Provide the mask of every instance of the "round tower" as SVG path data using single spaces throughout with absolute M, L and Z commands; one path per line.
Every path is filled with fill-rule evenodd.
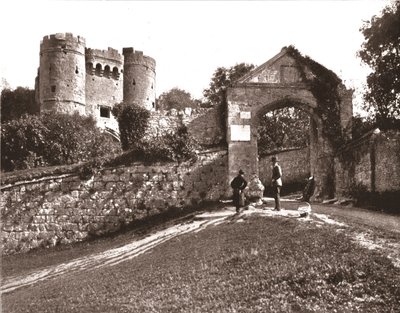
M 70 33 L 57 33 L 43 38 L 40 47 L 39 89 L 39 102 L 42 111 L 51 110 L 59 112 L 70 113 L 77 111 L 81 114 L 85 114 L 85 81 L 86 77 L 85 60 L 85 39 L 79 36 L 75 37 Z
M 143 51 L 136 51 L 132 48 L 123 48 L 124 62 L 123 83 L 123 101 L 126 103 L 135 103 L 140 105 L 149 110 L 155 110 L 155 103 L 156 95 L 155 91 L 156 63 L 153 58 L 143 55 Z

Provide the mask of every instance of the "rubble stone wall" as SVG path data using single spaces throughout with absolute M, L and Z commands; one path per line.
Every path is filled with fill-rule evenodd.
M 182 125 L 186 126 L 191 137 L 197 141 L 201 146 L 215 146 L 220 145 L 224 138 L 223 126 L 217 108 L 202 108 L 196 109 L 186 108 L 185 110 L 179 111 L 175 110 L 151 112 L 151 117 L 149 121 L 149 127 L 147 131 L 147 136 L 161 136 L 170 131 L 174 131 L 178 127 Z
M 376 130 L 352 142 L 341 150 L 335 158 L 335 184 L 337 197 L 345 197 L 351 195 L 351 193 L 360 189 L 371 192 L 388 192 L 400 190 L 400 131 L 389 131 L 383 132 Z
M 18 181 L 2 186 L 1 211 L 2 252 L 6 254 L 25 252 L 38 247 L 48 247 L 80 241 L 91 237 L 116 231 L 125 225 L 160 214 L 172 209 L 183 209 L 194 206 L 206 201 L 215 201 L 225 196 L 227 189 L 226 183 L 227 169 L 227 150 L 216 150 L 201 154 L 197 162 L 179 164 L 171 163 L 148 166 L 137 164 L 131 166 L 105 169 L 96 174 L 88 180 L 81 180 L 77 174 L 65 174 L 24 181 Z
M 286 185 L 294 183 L 300 183 L 304 181 L 310 171 L 310 162 L 309 147 L 304 147 L 306 148 L 293 149 L 274 154 L 278 158 L 282 171 L 282 175 L 283 185 L 287 184 Z M 272 170 L 271 165 L 271 159 L 272 155 L 263 157 L 259 159 L 259 177 L 263 185 L 267 187 L 271 185 Z

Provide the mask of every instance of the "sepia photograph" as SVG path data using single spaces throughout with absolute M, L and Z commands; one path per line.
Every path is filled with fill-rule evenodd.
M 250 0 L 244 1 L 140 0 L 4 0 L 0 2 L 1 181 L 0 216 L 1 240 L 0 313 L 207 313 L 322 313 L 327 312 L 400 313 L 400 0 Z

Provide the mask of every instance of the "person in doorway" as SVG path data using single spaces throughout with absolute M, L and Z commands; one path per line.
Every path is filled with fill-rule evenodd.
M 308 179 L 306 179 L 306 185 L 303 191 L 303 194 L 301 199 L 299 200 L 309 202 L 311 197 L 314 193 L 315 189 L 315 179 L 313 175 L 309 174 L 308 177 Z
M 275 156 L 271 158 L 272 166 L 272 182 L 273 196 L 275 200 L 275 208 L 276 212 L 281 210 L 280 198 L 280 194 L 282 186 L 282 171 L 280 165 L 278 164 L 278 160 Z
M 240 206 L 241 208 L 244 204 L 243 197 L 244 196 L 243 191 L 246 187 L 247 186 L 247 182 L 244 178 L 244 173 L 240 168 L 238 175 L 232 180 L 230 185 L 233 189 L 233 203 L 236 208 L 236 210 L 237 214 L 240 210 Z

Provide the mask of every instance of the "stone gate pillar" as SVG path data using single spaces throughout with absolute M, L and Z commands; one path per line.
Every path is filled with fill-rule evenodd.
M 324 199 L 333 197 L 334 185 L 334 179 L 335 175 L 334 170 L 334 155 L 332 146 L 328 138 L 322 135 L 322 126 L 321 122 L 318 123 L 314 118 L 310 118 L 310 172 L 315 177 L 316 185 L 316 189 L 314 195 L 316 199 Z
M 228 92 L 227 103 L 227 132 L 228 154 L 228 185 L 241 168 L 245 173 L 245 178 L 249 183 L 247 194 L 251 197 L 260 198 L 263 196 L 264 187 L 259 179 L 258 157 L 257 138 L 256 130 L 252 126 L 252 113 L 246 102 L 239 102 L 232 100 Z

